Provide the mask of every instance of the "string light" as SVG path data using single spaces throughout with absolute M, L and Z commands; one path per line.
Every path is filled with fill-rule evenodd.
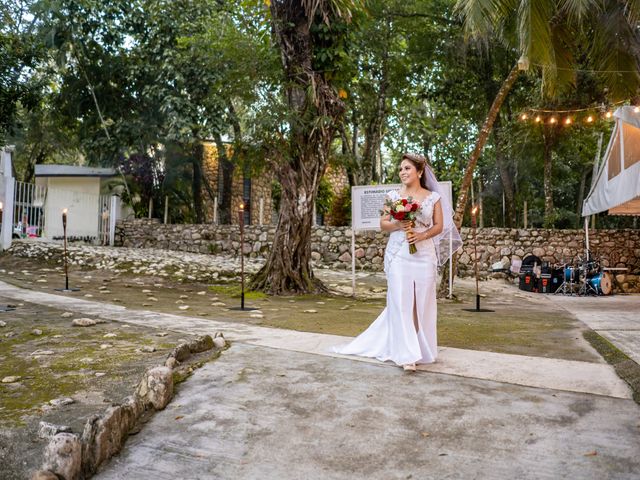
M 640 114 L 640 104 L 634 105 L 629 105 L 629 100 L 610 103 L 607 109 L 604 105 L 573 109 L 557 110 L 534 108 L 527 109 L 519 114 L 516 118 L 522 121 L 532 121 L 537 124 L 563 125 L 570 126 L 575 123 L 580 124 L 580 123 L 592 125 L 599 119 L 614 120 L 614 108 L 626 104 L 629 108 L 633 108 L 633 113 Z

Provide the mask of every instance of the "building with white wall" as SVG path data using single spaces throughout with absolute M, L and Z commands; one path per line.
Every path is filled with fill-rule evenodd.
M 0 251 L 9 248 L 11 244 L 13 221 L 13 199 L 15 183 L 12 170 L 12 157 L 13 147 L 8 146 L 0 148 L 0 203 L 2 203 L 0 210 Z
M 104 211 L 110 208 L 108 195 L 101 195 L 102 185 L 116 174 L 116 170 L 108 168 L 97 168 L 62 165 L 35 165 L 36 186 L 46 187 L 46 197 L 43 202 L 45 223 L 43 236 L 50 239 L 56 239 L 62 237 L 63 233 L 62 218 L 62 211 L 67 208 L 67 233 L 68 237 L 98 238 L 102 227 L 101 222 Z

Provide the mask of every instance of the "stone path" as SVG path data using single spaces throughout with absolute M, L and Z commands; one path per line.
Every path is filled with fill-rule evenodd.
M 609 365 L 538 357 L 533 357 L 441 347 L 437 364 L 419 366 L 421 370 L 534 387 L 587 393 L 622 398 L 631 398 L 631 392 L 626 383 L 620 379 Z M 349 338 L 330 335 L 254 326 L 236 322 L 207 320 L 199 318 L 139 310 L 133 310 L 120 306 L 91 301 L 78 298 L 22 289 L 0 282 L 0 296 L 66 310 L 110 320 L 193 333 L 213 333 L 221 330 L 229 340 L 258 346 L 331 357 L 343 357 L 329 351 L 332 346 L 347 342 Z M 376 360 L 353 357 L 344 357 L 354 361 L 381 364 Z M 383 364 L 389 368 L 398 368 L 388 364 Z

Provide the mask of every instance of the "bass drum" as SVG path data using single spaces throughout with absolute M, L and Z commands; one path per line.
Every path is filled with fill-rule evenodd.
M 612 293 L 612 282 L 611 275 L 607 272 L 601 272 L 593 276 L 588 279 L 589 283 L 599 295 L 608 295 Z

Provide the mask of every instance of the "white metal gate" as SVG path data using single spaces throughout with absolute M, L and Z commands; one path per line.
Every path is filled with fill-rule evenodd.
M 43 236 L 45 218 L 44 211 L 47 189 L 43 186 L 16 181 L 14 191 L 14 216 L 13 235 L 22 238 L 36 238 Z

